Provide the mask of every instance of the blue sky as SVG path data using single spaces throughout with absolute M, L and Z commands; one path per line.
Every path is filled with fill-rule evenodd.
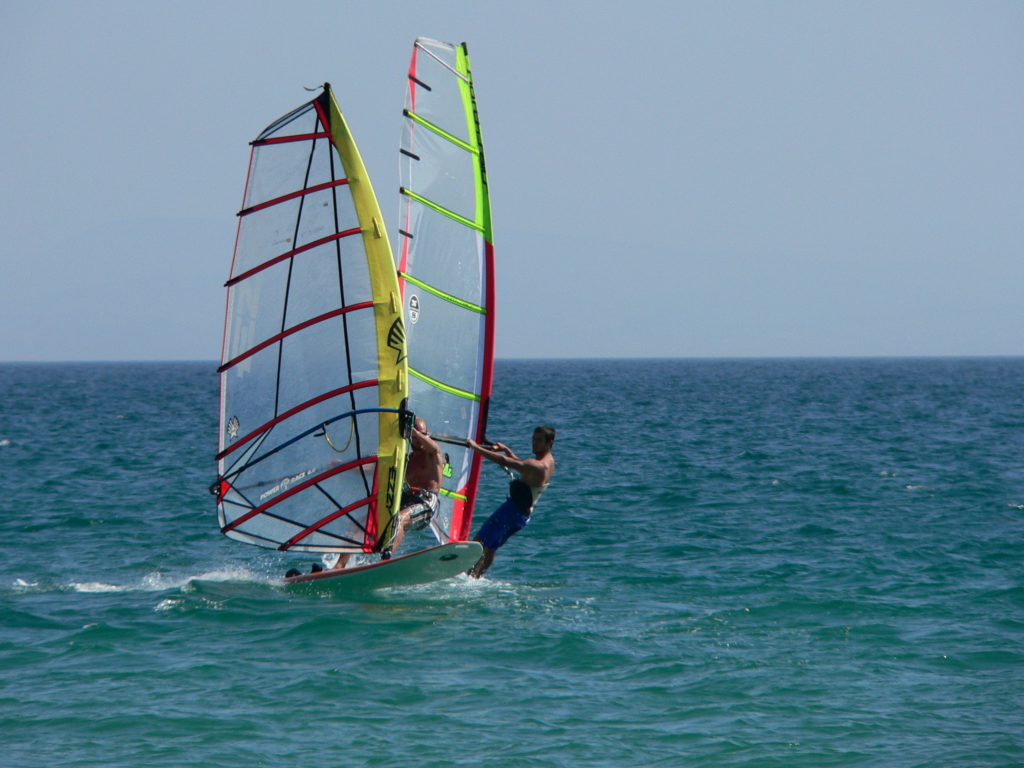
M 392 232 L 397 226 L 398 146 L 405 71 L 417 35 L 469 44 L 485 141 L 495 223 L 498 357 L 1021 355 L 1024 350 L 1024 7 L 1018 3 L 602 4 L 512 3 L 4 3 L 0 17 L 0 360 L 215 359 L 219 354 L 227 276 L 251 141 L 270 121 L 310 98 L 304 89 L 330 80 L 359 144 Z

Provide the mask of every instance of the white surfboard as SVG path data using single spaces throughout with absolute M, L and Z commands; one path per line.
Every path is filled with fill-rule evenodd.
M 477 541 L 450 543 L 369 564 L 340 569 L 327 570 L 285 578 L 284 582 L 289 585 L 319 581 L 318 586 L 337 585 L 344 588 L 359 591 L 418 585 L 450 578 L 467 571 L 479 560 L 483 552 L 482 547 Z

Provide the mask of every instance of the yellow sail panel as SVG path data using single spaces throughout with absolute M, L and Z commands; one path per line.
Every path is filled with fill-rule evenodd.
M 399 288 L 393 255 L 377 199 L 350 130 L 329 86 L 325 85 L 324 98 L 328 103 L 328 118 L 333 141 L 342 159 L 360 224 L 372 286 L 377 339 L 379 375 L 379 404 L 382 410 L 379 415 L 378 482 L 378 530 L 385 536 L 393 536 L 391 519 L 398 514 L 404 470 L 406 442 L 399 432 L 399 415 L 389 409 L 401 410 L 407 395 L 405 384 L 408 374 L 406 342 Z

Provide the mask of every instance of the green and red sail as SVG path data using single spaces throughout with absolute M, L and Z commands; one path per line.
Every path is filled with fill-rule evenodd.
M 493 377 L 494 333 L 494 259 L 486 168 L 471 69 L 466 47 L 419 38 L 414 45 L 409 71 L 400 150 L 401 187 L 398 265 L 409 351 L 410 409 L 426 420 L 431 434 L 442 433 L 455 440 L 443 444 L 446 461 L 441 510 L 434 523 L 434 532 L 442 542 L 468 539 L 481 468 L 480 457 L 456 442 L 468 439 L 483 440 Z

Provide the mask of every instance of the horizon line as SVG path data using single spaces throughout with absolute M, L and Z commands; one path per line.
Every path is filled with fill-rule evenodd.
M 657 361 L 667 362 L 676 361 L 797 361 L 830 360 L 969 360 L 1024 359 L 1024 353 L 1014 354 L 980 354 L 976 355 L 950 354 L 896 355 L 771 355 L 759 356 L 747 355 L 725 356 L 640 356 L 634 357 L 620 356 L 598 357 L 508 357 L 495 358 L 495 362 L 562 362 Z M 175 363 L 206 364 L 216 367 L 221 363 L 215 359 L 201 359 L 170 358 L 166 359 L 80 359 L 58 360 L 0 360 L 0 365 L 49 365 L 72 364 L 171 364 Z

